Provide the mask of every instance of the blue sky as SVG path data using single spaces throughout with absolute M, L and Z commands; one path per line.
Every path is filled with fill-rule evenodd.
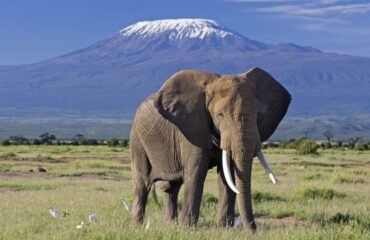
M 252 39 L 270 43 L 292 42 L 300 45 L 317 47 L 322 50 L 370 57 L 370 1 L 356 0 L 309 0 L 305 1 L 291 0 L 192 0 L 185 1 L 175 0 L 137 0 L 133 1 L 111 0 L 0 0 L 0 65 L 22 64 L 40 61 L 66 53 L 89 45 L 114 34 L 124 27 L 141 20 L 149 20 L 171 18 L 206 18 L 213 19 L 223 25 Z

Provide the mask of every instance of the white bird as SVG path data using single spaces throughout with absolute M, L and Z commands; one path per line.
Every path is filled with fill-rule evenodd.
M 51 207 L 50 206 L 49 211 L 50 213 L 53 217 L 58 218 L 60 217 L 60 214 L 55 208 Z
M 94 214 L 89 214 L 89 216 L 88 217 L 90 222 L 97 222 L 97 215 L 93 213 Z
M 84 223 L 85 222 L 81 221 L 80 225 L 76 225 L 76 229 L 82 229 L 82 228 L 84 224 Z
M 240 228 L 244 227 L 243 226 L 241 219 L 241 217 L 239 216 L 237 217 L 235 217 L 234 220 L 234 227 L 235 229 Z
M 122 201 L 125 208 L 128 212 L 131 212 L 132 208 L 132 205 L 131 205 L 127 203 L 123 200 L 124 201 Z
M 145 227 L 145 231 L 147 231 L 149 229 L 150 223 L 150 218 L 148 218 L 148 221 Z

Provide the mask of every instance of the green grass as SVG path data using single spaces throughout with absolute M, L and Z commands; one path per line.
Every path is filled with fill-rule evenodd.
M 316 187 L 307 186 L 300 188 L 297 192 L 299 196 L 308 199 L 313 199 L 320 198 L 328 200 L 330 200 L 334 198 L 341 198 L 345 197 L 345 194 L 334 190 L 335 189 L 329 188 L 322 188 Z
M 255 235 L 245 230 L 216 228 L 216 221 L 218 198 L 216 169 L 210 170 L 206 180 L 198 226 L 194 228 L 185 228 L 178 224 L 164 225 L 162 212 L 163 198 L 158 188 L 159 206 L 149 196 L 145 224 L 150 218 L 150 228 L 146 232 L 144 227 L 132 224 L 130 214 L 123 208 L 122 200 L 132 203 L 133 199 L 131 168 L 128 162 L 129 149 L 119 147 L 111 148 L 103 146 L 92 147 L 86 146 L 9 146 L 0 148 L 0 226 L 0 239 L 234 239 L 368 239 L 370 232 L 370 189 L 369 182 L 370 178 L 369 151 L 358 152 L 353 150 L 344 151 L 330 150 L 320 151 L 318 156 L 297 156 L 294 151 L 281 149 L 267 149 L 265 153 L 278 179 L 278 184 L 273 185 L 258 161 L 254 161 L 252 179 L 253 206 L 258 229 Z M 65 216 L 58 219 L 53 218 L 47 209 L 52 206 Z M 98 222 L 90 223 L 87 216 L 92 213 L 98 214 Z M 86 223 L 81 231 L 75 228 L 82 220 Z M 37 172 L 38 166 L 47 169 L 46 173 Z M 3 157 L 9 152 L 15 153 L 13 157 Z M 179 199 L 180 204 L 184 196 L 181 189 Z
M 1 183 L 0 181 L 0 189 L 6 189 L 16 191 L 32 191 L 49 190 L 56 189 L 57 187 L 57 185 L 47 184 L 39 184 L 23 182 L 19 183 Z
M 1 153 L 0 157 L 3 158 L 15 157 L 16 155 L 14 152 L 10 151 L 6 152 Z

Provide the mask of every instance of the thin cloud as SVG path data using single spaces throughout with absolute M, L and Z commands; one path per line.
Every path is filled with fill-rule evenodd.
M 370 11 L 370 3 L 363 4 L 357 4 L 339 5 L 320 7 L 309 7 L 298 5 L 282 5 L 262 8 L 254 9 L 258 12 L 271 13 L 276 13 L 294 15 L 317 16 L 323 16 L 329 14 L 341 14 L 346 15 L 360 13 L 358 14 L 362 14 L 366 13 Z
M 270 14 L 279 18 L 295 19 L 300 20 L 300 24 L 296 26 L 306 31 L 318 31 L 336 33 L 342 32 L 345 27 L 347 32 L 351 32 L 363 35 L 365 30 L 367 32 L 369 31 L 367 26 L 359 26 L 359 24 L 354 24 L 352 16 L 364 15 L 370 12 L 370 3 L 365 3 L 358 0 L 354 1 L 348 0 L 304 0 L 300 1 L 296 0 L 225 0 L 223 1 L 243 3 L 250 6 L 243 11 L 248 12 L 252 12 L 257 13 Z M 258 3 L 262 3 L 259 6 Z

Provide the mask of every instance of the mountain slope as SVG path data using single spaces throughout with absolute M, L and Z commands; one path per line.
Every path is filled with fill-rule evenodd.
M 262 67 L 283 83 L 292 94 L 293 101 L 288 115 L 306 116 L 350 114 L 359 114 L 369 112 L 370 108 L 369 94 L 370 88 L 370 58 L 356 57 L 331 53 L 326 53 L 314 48 L 299 46 L 291 43 L 274 45 L 251 40 L 210 20 L 198 19 L 175 19 L 140 22 L 127 27 L 110 37 L 85 48 L 56 58 L 33 64 L 14 66 L 0 66 L 0 109 L 12 108 L 15 115 L 18 109 L 44 109 L 67 111 L 90 114 L 101 113 L 101 114 L 132 113 L 141 100 L 158 89 L 167 78 L 177 71 L 184 69 L 198 69 L 221 73 L 238 73 L 243 72 L 254 66 Z

